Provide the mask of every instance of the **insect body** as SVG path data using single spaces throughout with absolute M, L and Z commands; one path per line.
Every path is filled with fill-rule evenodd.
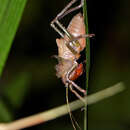
M 77 9 L 76 7 L 69 10 L 68 9 L 75 0 L 72 0 L 57 16 L 51 23 L 51 26 L 60 34 L 62 38 L 58 39 L 56 39 L 56 41 L 58 48 L 58 56 L 56 56 L 58 59 L 59 63 L 60 64 L 56 65 L 56 73 L 57 77 L 62 78 L 62 80 L 66 87 L 69 87 L 72 92 L 79 98 L 82 99 L 82 97 L 72 88 L 74 87 L 84 94 L 86 94 L 86 91 L 78 86 L 74 81 L 75 80 L 83 73 L 83 65 L 81 62 L 79 65 L 77 61 L 80 57 L 80 52 L 85 48 L 86 42 L 85 38 L 87 37 L 91 37 L 94 35 L 92 34 L 85 35 L 85 26 L 83 17 L 81 13 L 79 13 L 73 17 L 68 26 L 67 29 L 59 22 L 59 19 L 66 15 L 68 13 Z M 58 29 L 55 25 L 56 24 L 61 30 Z M 77 7 L 81 7 L 81 4 L 80 6 Z
M 67 82 L 71 82 L 68 80 L 75 80 L 81 75 L 83 71 L 83 67 L 82 63 L 78 65 L 79 64 L 75 61 L 80 57 L 80 53 L 85 47 L 86 42 L 85 38 L 82 38 L 75 41 L 73 41 L 78 43 L 73 43 L 76 45 L 71 45 L 73 50 L 77 53 L 75 53 L 70 49 L 69 48 L 66 44 L 73 44 L 67 36 L 66 34 L 64 37 L 65 38 L 56 39 L 57 45 L 58 47 L 58 51 L 59 63 L 57 66 L 56 64 L 57 76 L 62 78 L 62 80 L 64 83 L 65 85 Z M 82 35 L 85 35 L 85 27 L 82 14 L 80 13 L 77 14 L 77 15 L 73 17 L 67 29 L 67 31 L 71 34 L 73 38 L 75 38 Z M 68 73 L 72 68 L 72 72 Z M 73 84 L 75 84 L 74 81 Z

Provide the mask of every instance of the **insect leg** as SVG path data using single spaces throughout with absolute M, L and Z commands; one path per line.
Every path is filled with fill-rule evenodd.
M 78 65 L 79 64 L 75 61 L 73 65 L 69 71 L 67 72 L 66 77 L 66 81 L 74 87 L 85 95 L 86 95 L 86 90 L 85 90 L 81 88 L 71 80 L 69 79 L 70 75 Z
M 71 35 L 63 25 L 57 20 L 56 21 L 57 25 L 63 30 L 66 35 L 70 38 L 73 37 Z
M 68 14 L 72 12 L 81 8 L 84 4 L 84 0 L 81 0 L 80 4 L 77 6 L 65 11 L 59 18 L 60 19 L 67 15 Z
M 58 32 L 61 37 L 64 38 L 64 34 L 56 27 L 54 23 L 52 23 L 50 24 L 53 29 L 57 32 Z
M 85 95 L 86 95 L 86 90 L 85 90 L 81 88 L 76 84 L 72 81 L 71 80 L 67 80 L 69 83 L 73 85 L 73 87 L 74 87 Z
M 64 17 L 66 15 L 64 15 L 67 10 L 78 0 L 71 0 L 60 13 L 56 16 L 52 22 L 53 23 L 58 19 L 60 19 Z M 82 0 L 82 1 L 83 1 L 84 0 Z M 67 14 L 68 14 L 68 13 L 67 12 Z
M 69 39 L 73 39 L 72 35 L 68 32 L 66 28 L 57 20 L 55 21 L 56 23 L 61 29 L 68 37 Z M 53 24 L 55 23 L 51 23 L 51 25 L 54 29 L 55 31 L 59 33 L 62 38 L 64 38 L 65 35 Z M 78 52 L 74 52 L 76 51 L 72 48 L 74 47 L 71 47 L 68 43 L 66 44 L 67 46 L 70 50 L 71 51 L 73 51 L 71 52 L 76 54 Z
M 80 46 L 80 43 L 78 41 L 79 39 L 84 38 L 90 38 L 96 35 L 94 34 L 82 34 L 84 35 L 80 35 L 75 37 L 70 38 L 70 39 L 66 44 L 67 46 L 74 55 L 78 54 L 78 52 L 76 50 L 77 46 Z
M 71 91 L 72 92 L 82 101 L 85 103 L 85 100 L 82 98 L 84 97 L 82 97 L 73 89 L 72 84 L 68 84 L 70 85 L 68 86 Z
M 80 35 L 76 37 L 73 37 L 72 40 L 68 41 L 71 42 L 76 41 L 82 38 L 90 38 L 95 36 L 95 34 L 82 34 L 84 35 Z
M 70 34 L 64 26 L 57 20 L 55 22 L 66 35 L 70 38 L 72 38 L 71 34 Z M 50 24 L 53 29 L 57 32 L 58 32 L 61 37 L 64 38 L 64 34 L 55 26 L 54 22 L 50 22 L 52 23 Z
M 84 0 L 81 0 L 81 1 L 80 5 L 77 6 L 73 8 L 69 9 L 77 0 L 73 0 L 69 3 L 68 4 L 56 17 L 52 20 L 51 24 L 50 24 L 52 28 L 55 28 L 53 29 L 57 32 L 64 38 L 63 32 L 62 34 L 61 32 L 54 24 L 54 23 L 58 23 L 56 24 L 64 31 L 66 35 L 70 38 L 71 36 L 68 31 L 64 28 L 58 20 L 62 18 L 66 15 L 82 7 L 84 2 Z
M 61 27 L 61 25 L 59 23 L 58 19 L 61 19 L 63 14 L 65 16 L 64 13 L 72 6 L 73 3 L 75 3 L 77 0 L 72 0 L 70 3 L 68 3 L 68 5 L 52 20 L 51 24 L 50 24 L 52 28 L 54 28 L 55 31 L 57 31 L 64 38 L 64 35 L 61 33 L 61 31 L 55 26 L 54 23 L 57 23 L 59 25 L 59 27 L 61 27 L 61 29 L 63 29 L 64 33 L 66 29 L 63 29 L 63 27 Z M 68 33 L 67 34 L 68 34 Z

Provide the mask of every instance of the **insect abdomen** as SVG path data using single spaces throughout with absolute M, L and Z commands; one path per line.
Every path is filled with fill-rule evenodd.
M 81 13 L 79 13 L 73 17 L 67 29 L 71 35 L 74 35 L 72 36 L 76 37 L 80 35 L 84 35 L 86 33 L 85 30 L 85 26 L 83 17 Z M 80 44 L 81 48 L 81 51 L 85 48 L 86 42 L 85 38 L 82 38 L 78 40 Z

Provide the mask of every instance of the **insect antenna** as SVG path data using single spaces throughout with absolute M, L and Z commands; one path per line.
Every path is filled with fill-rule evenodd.
M 68 87 L 66 87 L 66 102 L 67 102 L 67 109 L 68 109 L 69 115 L 70 116 L 71 122 L 74 129 L 74 130 L 76 130 L 76 126 L 75 125 L 76 124 L 79 129 L 81 130 L 81 128 L 76 120 L 72 114 L 72 112 L 71 113 L 70 106 L 69 106 L 69 99 L 68 99 Z M 74 123 L 76 123 L 74 124 Z

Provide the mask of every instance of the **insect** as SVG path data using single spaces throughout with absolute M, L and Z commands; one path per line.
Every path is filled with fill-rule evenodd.
M 73 17 L 68 26 L 67 29 L 59 22 L 59 20 L 69 13 L 82 7 L 83 5 L 83 0 L 81 0 L 81 4 L 73 8 L 69 9 L 72 5 L 72 4 L 76 2 L 78 0 L 72 0 L 56 17 L 51 23 L 51 26 L 59 33 L 62 38 L 56 39 L 56 41 L 58 48 L 58 56 L 54 56 L 58 59 L 59 62 L 57 66 L 56 64 L 56 74 L 58 78 L 61 78 L 66 87 L 69 87 L 72 92 L 80 99 L 83 100 L 83 99 L 74 88 L 75 88 L 79 91 L 85 95 L 87 91 L 81 88 L 74 82 L 83 72 L 83 63 L 78 64 L 77 60 L 80 58 L 80 52 L 83 51 L 86 45 L 86 37 L 93 37 L 94 35 L 95 34 L 90 34 L 86 35 L 85 30 L 84 18 L 83 17 L 81 13 L 79 13 Z

